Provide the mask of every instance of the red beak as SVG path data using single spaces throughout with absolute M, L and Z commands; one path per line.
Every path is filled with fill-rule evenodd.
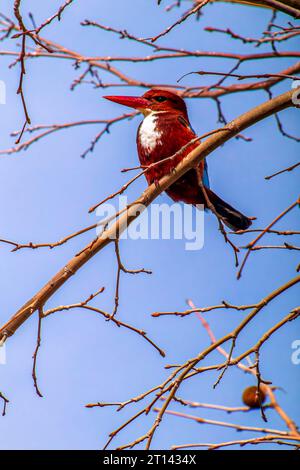
M 150 101 L 142 97 L 126 96 L 104 96 L 104 98 L 122 105 L 136 109 L 145 109 L 149 107 L 150 103 Z

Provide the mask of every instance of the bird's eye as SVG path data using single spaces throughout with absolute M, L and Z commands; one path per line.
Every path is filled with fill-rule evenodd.
M 155 96 L 155 101 L 159 102 L 163 102 L 167 100 L 168 99 L 162 96 L 157 96 L 156 98 Z

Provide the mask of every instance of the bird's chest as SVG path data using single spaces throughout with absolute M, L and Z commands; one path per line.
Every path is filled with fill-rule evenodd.
M 189 135 L 186 139 L 178 124 L 177 119 L 165 113 L 154 113 L 145 117 L 139 128 L 137 136 L 137 143 L 140 162 L 142 166 L 148 166 L 152 164 L 152 166 L 145 174 L 148 181 L 150 183 L 171 171 L 184 156 L 185 152 L 181 154 L 177 155 L 173 158 L 169 158 L 182 148 L 191 138 Z
M 174 153 L 174 140 L 170 138 L 172 133 L 171 126 L 166 126 L 164 120 L 161 115 L 151 114 L 145 117 L 139 128 L 137 138 L 137 142 L 139 158 L 142 165 L 147 165 L 155 163 L 165 159 Z M 157 173 L 157 172 L 161 173 L 167 170 L 171 162 L 169 161 L 153 166 L 153 172 Z
M 140 157 L 144 160 L 153 161 L 153 157 L 161 147 L 163 143 L 164 134 L 163 129 L 159 126 L 158 119 L 155 115 L 150 114 L 150 115 L 145 117 L 140 126 L 138 132 L 137 140 L 139 153 Z

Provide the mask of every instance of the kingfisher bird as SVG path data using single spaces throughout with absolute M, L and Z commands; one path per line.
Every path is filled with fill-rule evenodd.
M 171 172 L 182 159 L 198 146 L 199 141 L 189 122 L 186 104 L 180 96 L 172 92 L 162 89 L 150 89 L 142 97 L 128 96 L 105 96 L 104 98 L 119 104 L 136 109 L 142 113 L 144 118 L 139 126 L 137 134 L 137 146 L 140 163 L 143 168 L 155 163 L 145 174 L 148 184 L 156 182 L 163 176 Z M 212 210 L 215 214 L 226 226 L 235 231 L 247 229 L 251 224 L 251 219 L 247 217 L 217 196 L 210 188 L 206 161 L 202 159 L 196 168 L 189 170 L 168 188 L 165 192 L 176 202 L 181 201 L 188 204 L 203 204 L 205 208 Z

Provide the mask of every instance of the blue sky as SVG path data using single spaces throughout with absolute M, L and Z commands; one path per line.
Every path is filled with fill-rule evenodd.
M 165 360 L 140 337 L 84 311 L 65 312 L 48 318 L 43 323 L 42 345 L 38 361 L 38 378 L 44 398 L 36 397 L 31 379 L 32 355 L 35 345 L 37 318 L 33 316 L 7 343 L 7 365 L 0 365 L 1 378 L 0 389 L 10 400 L 7 415 L 0 419 L 0 449 L 97 449 L 103 446 L 109 432 L 122 423 L 138 408 L 134 406 L 117 414 L 113 408 L 86 410 L 84 404 L 95 401 L 123 401 L 161 382 L 166 375 L 163 365 L 185 361 L 208 345 L 209 341 L 196 316 L 151 318 L 152 311 L 186 309 L 185 299 L 190 298 L 199 306 L 214 305 L 223 299 L 239 304 L 256 302 L 296 274 L 297 259 L 294 252 L 271 250 L 252 254 L 241 280 L 237 282 L 232 253 L 218 232 L 215 218 L 208 213 L 205 217 L 205 243 L 202 251 L 186 252 L 183 240 L 129 240 L 120 244 L 122 258 L 127 267 L 152 269 L 153 275 L 122 276 L 119 317 L 144 330 L 168 353 Z M 125 184 L 129 176 L 119 170 L 137 164 L 135 136 L 140 118 L 116 125 L 84 160 L 79 156 L 100 128 L 88 126 L 57 133 L 35 144 L 28 151 L 0 158 L 0 236 L 22 242 L 41 242 L 54 241 L 80 228 L 97 221 L 96 216 L 87 214 L 88 207 Z M 274 118 L 269 118 L 244 133 L 254 141 L 232 140 L 208 157 L 211 188 L 248 215 L 256 215 L 258 228 L 265 225 L 297 198 L 299 186 L 299 170 L 265 182 L 265 176 L 297 161 L 300 145 L 278 134 Z M 87 18 L 146 37 L 156 34 L 178 17 L 180 11 L 175 9 L 168 14 L 152 0 L 136 0 L 111 2 L 77 1 L 66 11 L 60 24 L 52 24 L 43 35 L 87 55 L 140 55 L 148 53 L 142 46 L 119 39 L 111 34 L 79 26 L 81 21 Z M 112 118 L 125 110 L 102 99 L 103 91 L 84 84 L 71 93 L 70 85 L 80 72 L 74 70 L 70 62 L 52 59 L 28 60 L 24 89 L 33 125 L 86 119 Z M 91 239 L 88 233 L 55 250 L 27 250 L 11 253 L 8 246 L 0 245 L 0 318 L 2 324 L 59 269 Z M 202 26 L 229 27 L 247 36 L 259 36 L 269 20 L 270 12 L 253 8 L 218 4 L 205 9 L 205 14 L 198 23 L 192 18 L 161 40 L 162 44 L 193 49 L 250 52 L 250 47 L 204 31 Z M 300 421 L 299 400 L 300 367 L 291 363 L 292 342 L 300 337 L 299 325 L 292 321 L 265 345 L 262 352 L 262 374 L 285 391 L 277 391 L 280 403 L 294 419 Z M 109 247 L 95 257 L 48 302 L 49 307 L 81 301 L 101 286 L 107 288 L 95 304 L 109 311 L 113 308 L 115 279 L 117 266 L 113 249 Z M 232 368 L 216 389 L 211 388 L 217 374 L 200 376 L 183 385 L 179 395 L 187 399 L 238 407 L 244 386 L 255 384 L 253 379 Z M 121 64 L 123 71 L 146 81 L 175 83 L 180 76 L 192 70 L 227 70 L 231 61 L 201 58 L 139 64 Z M 173 444 L 204 441 L 213 442 L 235 439 L 236 431 L 197 424 L 166 415 L 153 441 L 153 448 L 168 448 Z M 10 132 L 23 126 L 23 116 L 20 100 L 16 93 L 19 76 L 19 67 L 7 69 L 11 59 L 1 57 L 0 79 L 6 82 L 8 104 L 0 106 L 1 150 L 13 144 Z M 299 288 L 295 287 L 266 308 L 240 338 L 236 351 L 251 345 L 266 330 L 299 303 Z M 217 116 L 214 103 L 206 99 L 187 100 L 192 126 L 200 134 L 215 128 Z M 223 101 L 224 112 L 229 120 L 268 98 L 264 92 L 228 96 Z M 245 316 L 242 312 L 217 311 L 206 315 L 217 337 L 223 336 Z M 54 12 L 60 1 L 42 2 L 22 1 L 23 14 L 32 11 L 38 24 Z M 156 416 L 150 414 L 127 429 L 116 438 L 114 446 L 128 442 L 147 429 Z M 203 410 L 198 416 L 262 426 L 259 412 L 233 417 Z M 299 114 L 294 108 L 281 113 L 287 131 L 295 134 L 299 128 Z M 271 60 L 254 67 L 254 63 L 245 64 L 240 70 L 245 73 L 278 71 L 278 64 Z M 284 229 L 299 229 L 299 213 L 296 209 L 279 226 Z M 146 187 L 141 178 L 127 193 L 132 199 Z M 185 84 L 207 83 L 203 77 L 193 76 L 185 78 Z M 13 2 L 7 0 L 1 3 L 1 11 L 11 15 Z M 269 411 L 269 427 L 282 426 L 276 415 Z M 115 89 L 113 93 L 141 94 L 140 89 Z M 0 49 L 14 50 L 16 43 L 12 40 L 1 45 Z M 290 84 L 286 82 L 273 89 L 278 94 L 287 90 Z M 291 60 L 281 59 L 281 69 L 291 64 Z M 278 244 L 280 238 L 269 236 L 268 242 Z M 296 49 L 300 44 L 294 41 L 288 49 Z M 289 20 L 280 14 L 276 22 Z M 170 203 L 163 194 L 158 201 Z

